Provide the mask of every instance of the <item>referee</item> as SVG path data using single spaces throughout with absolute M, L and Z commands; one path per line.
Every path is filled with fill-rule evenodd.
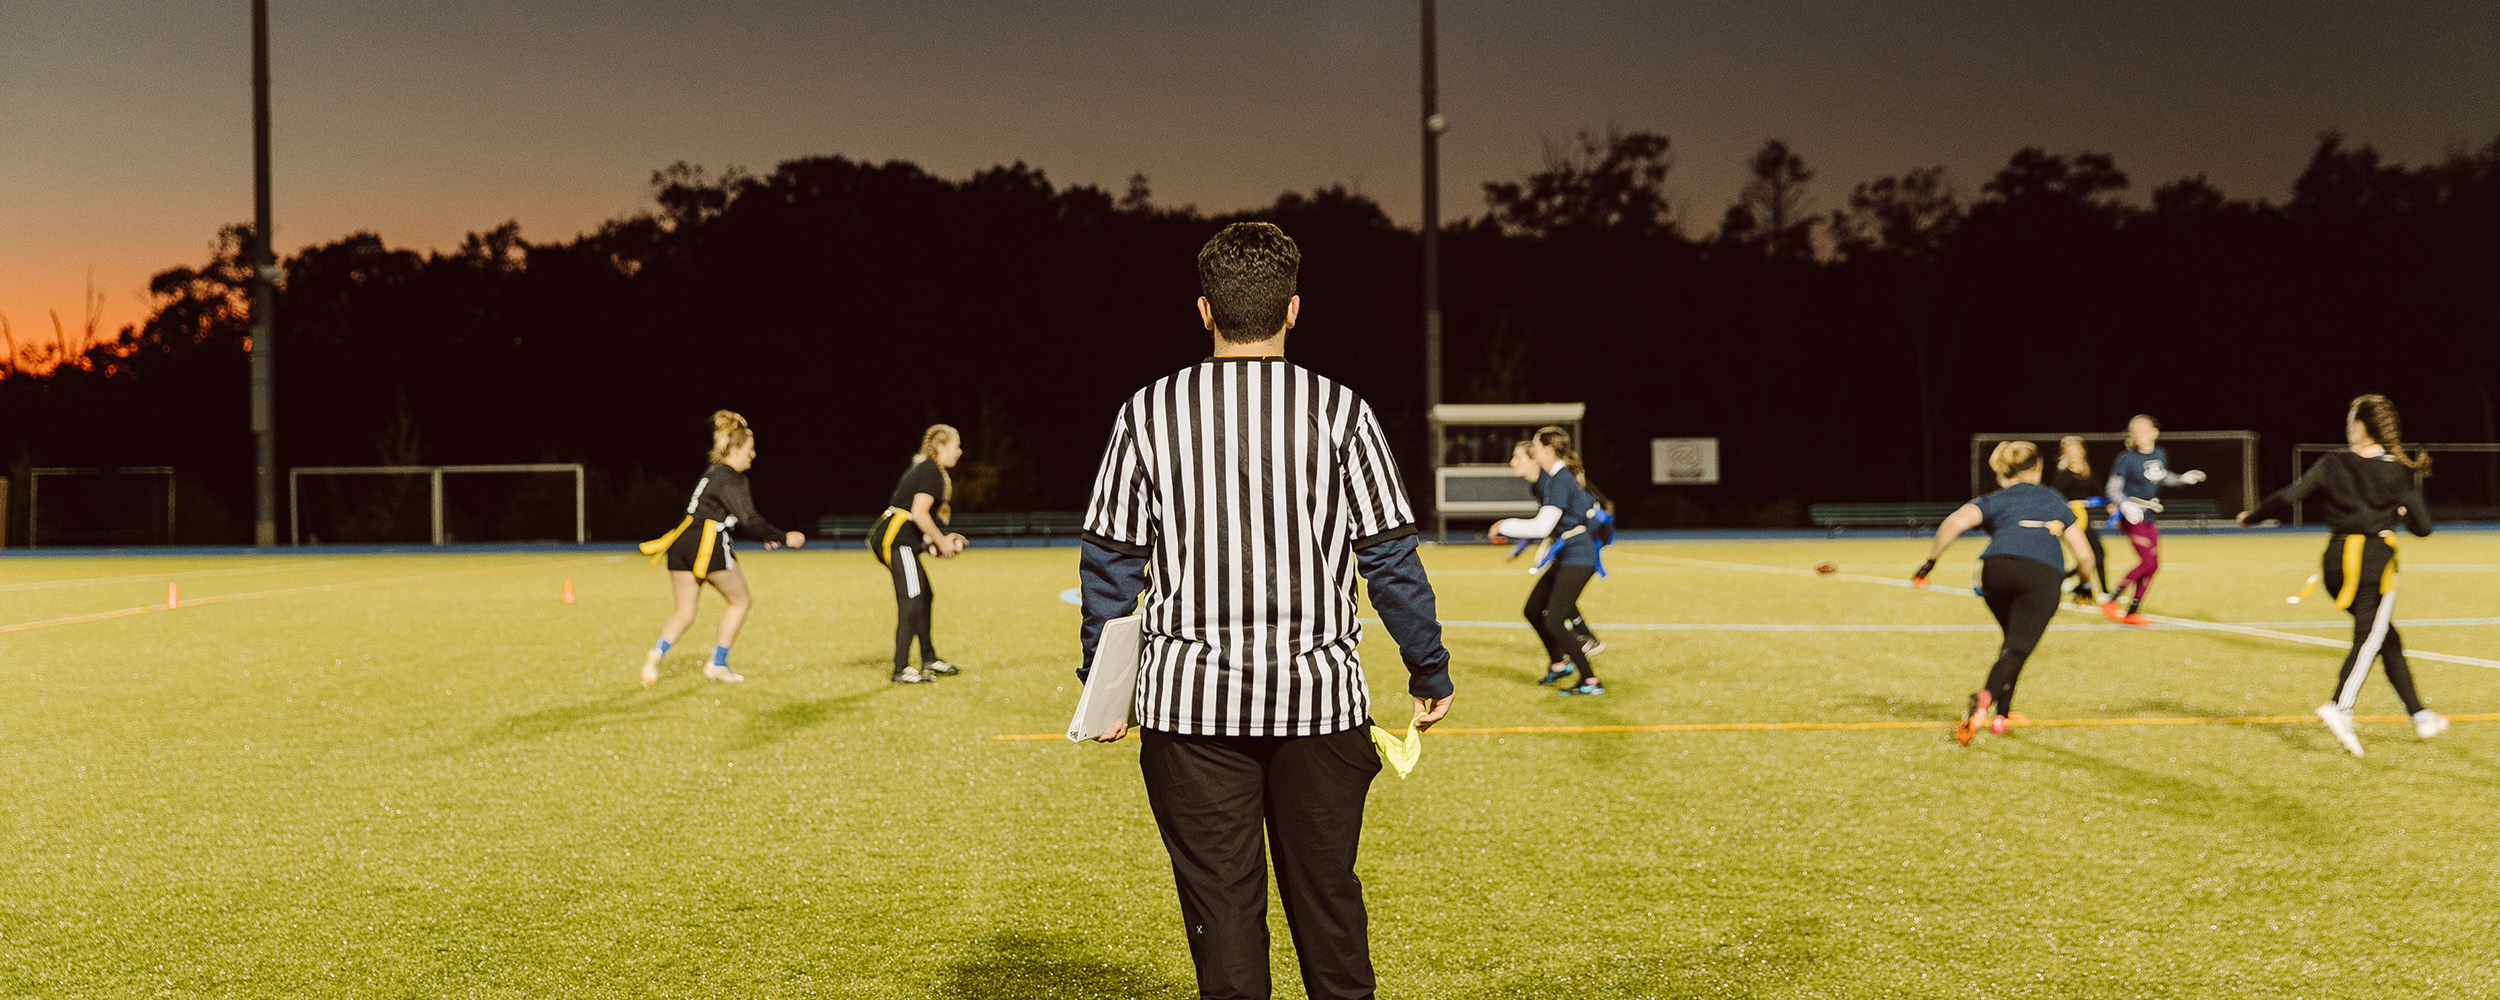
M 1081 556 L 1085 676 L 1104 622 L 1135 607 L 1144 617 L 1143 663 L 1136 700 L 1144 787 L 1173 868 L 1200 994 L 1204 998 L 1270 997 L 1265 841 L 1274 851 L 1276 878 L 1308 997 L 1356 1000 L 1375 995 L 1361 885 L 1354 872 L 1365 797 L 1382 764 L 1369 738 L 1370 696 L 1359 666 L 1355 578 L 1359 572 L 1409 671 L 1414 727 L 1424 729 L 1447 714 L 1453 694 L 1432 591 L 1417 555 L 1416 524 L 1376 417 L 1354 392 L 1284 360 L 1283 344 L 1299 313 L 1297 245 L 1272 223 L 1235 223 L 1213 237 L 1198 254 L 1200 319 L 1214 335 L 1214 356 L 1144 387 L 1119 409 L 1086 515 Z

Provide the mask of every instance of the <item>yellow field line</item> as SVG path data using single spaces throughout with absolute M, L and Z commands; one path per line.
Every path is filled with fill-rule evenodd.
M 1948 729 L 1957 724 L 1950 720 L 1888 720 L 1856 722 L 1750 722 L 1626 725 L 1458 727 L 1440 726 L 1428 731 L 1430 735 L 1558 735 L 1622 733 L 1666 733 L 1756 731 L 1842 731 Z M 2185 717 L 2126 717 L 2030 720 L 2014 728 L 2197 726 L 2298 724 L 2317 721 L 2314 715 L 2281 716 Z M 1064 734 L 1000 734 L 989 737 L 992 741 L 1021 742 L 1065 740 Z M 2500 712 L 2448 715 L 2450 722 L 2500 722 Z M 2410 722 L 2408 715 L 2356 715 L 2353 721 L 2369 723 Z
M 185 598 L 182 603 L 183 608 L 240 601 L 369 588 L 430 580 L 545 567 L 603 557 L 581 557 L 507 566 L 491 567 L 242 593 Z M 171 610 L 164 603 L 110 610 L 36 621 L 0 625 L 0 634 L 4 634 L 105 620 Z

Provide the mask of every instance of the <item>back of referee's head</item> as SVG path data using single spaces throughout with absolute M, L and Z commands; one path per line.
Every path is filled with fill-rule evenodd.
M 1225 342 L 1243 344 L 1254 343 L 1274 337 L 1289 325 L 1295 295 L 1300 257 L 1297 245 L 1276 225 L 1264 222 L 1241 222 L 1226 226 L 1203 246 L 1196 261 L 1209 321 Z

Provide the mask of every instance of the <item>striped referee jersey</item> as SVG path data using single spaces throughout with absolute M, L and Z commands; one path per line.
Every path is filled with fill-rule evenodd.
M 1218 357 L 1177 372 L 1138 391 L 1118 412 L 1084 520 L 1085 540 L 1117 554 L 1146 559 L 1145 589 L 1137 601 L 1145 636 L 1137 709 L 1140 726 L 1190 736 L 1318 736 L 1362 725 L 1370 718 L 1370 698 L 1356 651 L 1362 632 L 1355 601 L 1358 552 L 1415 534 L 1415 520 L 1378 421 L 1365 401 L 1343 386 L 1277 357 Z M 1435 623 L 1428 641 L 1434 687 L 1447 694 L 1446 661 Z M 1431 598 L 1418 566 L 1410 572 L 1429 622 Z M 1374 604 L 1383 604 L 1381 580 L 1374 580 Z

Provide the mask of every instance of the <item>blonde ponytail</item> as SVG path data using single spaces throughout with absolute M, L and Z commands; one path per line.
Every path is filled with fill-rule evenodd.
M 2038 447 L 2031 441 L 2004 441 L 1995 446 L 1988 459 L 2001 487 L 2009 487 L 2015 484 L 2018 474 L 2038 467 L 2041 455 Z
M 723 462 L 726 456 L 751 439 L 752 431 L 747 419 L 735 412 L 723 409 L 715 411 L 711 417 L 713 428 L 713 439 L 708 461 L 715 464 Z

